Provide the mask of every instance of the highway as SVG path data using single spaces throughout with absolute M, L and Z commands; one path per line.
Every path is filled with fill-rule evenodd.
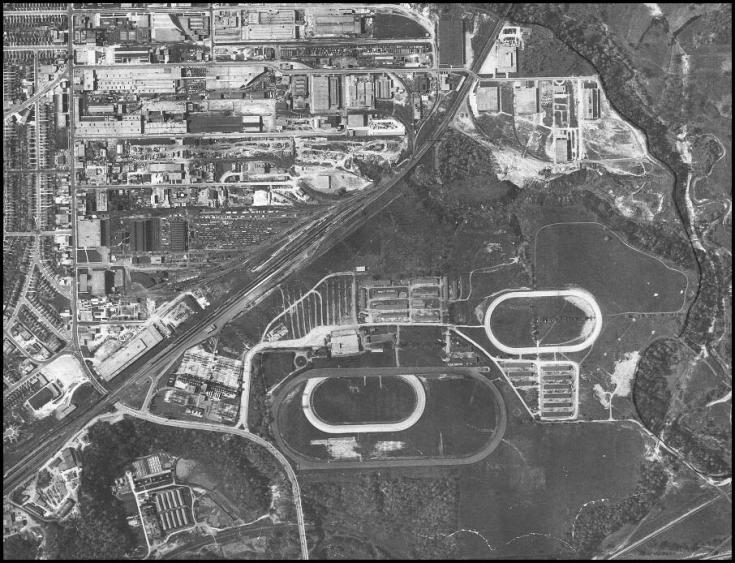
M 31 97 L 21 103 L 11 107 L 4 111 L 4 120 L 8 119 L 18 112 L 22 111 L 33 104 L 40 99 L 64 80 L 69 74 L 68 70 L 62 73 L 55 79 L 47 84 Z
M 411 159 L 376 188 L 340 202 L 325 212 L 323 216 L 309 221 L 299 234 L 290 233 L 279 248 L 276 243 L 270 247 L 279 249 L 267 260 L 268 272 L 261 269 L 250 283 L 244 283 L 242 288 L 219 305 L 212 305 L 200 315 L 195 324 L 183 330 L 152 350 L 148 358 L 138 361 L 124 373 L 117 376 L 117 388 L 112 390 L 72 421 L 59 424 L 51 434 L 42 436 L 33 450 L 4 473 L 3 494 L 7 494 L 34 474 L 42 464 L 58 451 L 59 447 L 80 430 L 92 419 L 105 412 L 124 395 L 127 389 L 141 378 L 160 373 L 162 368 L 189 348 L 218 332 L 227 322 L 258 304 L 271 290 L 308 261 L 324 253 L 335 243 L 359 228 L 371 217 L 401 194 L 388 194 L 432 147 L 431 139 L 442 137 L 475 81 L 467 78 L 459 88 L 442 121 L 424 144 L 416 150 Z M 471 70 L 478 70 L 488 53 L 510 8 L 500 18 L 484 47 L 476 57 Z M 212 323 L 217 327 L 213 332 L 207 330 Z
M 609 555 L 606 559 L 616 559 L 628 552 L 636 548 L 654 538 L 658 536 L 677 524 L 702 510 L 708 506 L 724 498 L 718 494 L 717 496 L 706 501 L 691 509 L 685 513 L 661 527 L 657 529 L 638 540 Z

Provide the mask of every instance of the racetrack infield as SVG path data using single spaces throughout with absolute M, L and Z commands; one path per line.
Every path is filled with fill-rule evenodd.
M 506 415 L 504 400 L 492 381 L 499 375 L 493 371 L 484 374 L 475 368 L 401 368 L 310 370 L 296 377 L 277 391 L 273 399 L 272 412 L 273 420 L 271 429 L 279 448 L 301 469 L 330 469 L 459 465 L 473 463 L 487 457 L 499 444 L 505 431 Z M 302 394 L 308 379 L 319 377 L 344 378 L 386 376 L 391 375 L 417 375 L 426 390 L 426 405 L 424 413 L 415 425 L 403 431 L 383 433 L 346 433 L 342 435 L 327 434 L 316 429 L 307 420 L 301 405 Z M 341 443 L 330 452 L 324 441 L 330 439 Z
M 362 377 L 328 378 L 314 388 L 311 397 L 311 402 L 315 415 L 327 423 L 336 425 L 345 424 L 376 423 L 380 424 L 400 421 L 408 417 L 416 406 L 416 397 L 410 386 L 401 378 L 390 376 L 384 377 Z
M 499 304 L 492 313 L 490 324 L 493 333 L 501 343 L 515 348 L 536 346 L 539 340 L 541 346 L 568 345 L 583 340 L 585 324 L 587 320 L 586 314 L 562 296 L 540 297 L 529 296 L 509 299 Z

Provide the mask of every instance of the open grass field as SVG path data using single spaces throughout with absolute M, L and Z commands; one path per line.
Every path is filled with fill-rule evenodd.
M 680 328 L 680 318 L 676 315 L 661 315 L 635 316 L 621 315 L 606 318 L 601 333 L 591 348 L 584 353 L 580 371 L 580 417 L 585 420 L 604 419 L 609 418 L 609 409 L 602 405 L 594 390 L 597 384 L 606 392 L 614 392 L 612 414 L 615 419 L 637 418 L 633 397 L 634 366 L 625 361 L 646 348 L 651 341 L 668 336 L 674 337 Z M 612 377 L 617 371 L 618 377 Z
M 417 405 L 414 392 L 408 384 L 400 378 L 387 376 L 385 377 L 355 377 L 340 379 L 327 379 L 316 387 L 312 393 L 312 406 L 317 417 L 330 424 L 355 424 L 373 422 L 381 423 L 396 422 L 407 418 Z
M 424 38 L 429 33 L 426 29 L 412 19 L 398 15 L 392 14 L 385 14 L 377 13 L 373 19 L 373 37 L 380 39 L 399 39 Z
M 261 340 L 264 330 L 273 318 L 283 311 L 283 303 L 280 292 L 274 290 L 268 297 L 246 314 L 238 316 L 227 324 L 219 334 L 218 351 L 230 357 L 238 357 L 248 348 Z
M 507 358 L 512 357 L 507 354 L 498 350 L 488 339 L 484 326 L 479 326 L 475 327 L 464 327 L 456 329 L 457 334 L 461 335 L 469 339 L 494 357 L 503 358 Z M 480 361 L 482 365 L 493 365 L 486 355 L 479 350 L 478 351 Z
M 622 242 L 615 233 L 600 224 L 592 223 L 566 223 L 547 226 L 536 231 L 534 257 L 537 289 L 556 288 L 572 285 L 579 286 L 593 293 L 604 314 L 613 314 L 631 311 L 648 312 L 677 311 L 682 307 L 687 287 L 687 280 L 684 274 L 669 267 L 659 260 L 636 250 Z
M 400 327 L 398 334 L 398 361 L 401 366 L 411 367 L 432 366 L 443 366 L 442 358 L 444 345 L 443 331 L 441 327 L 429 326 L 425 327 L 411 326 L 409 327 Z
M 267 388 L 274 386 L 281 381 L 296 369 L 294 362 L 295 353 L 290 351 L 285 351 L 271 350 L 257 355 L 253 360 L 253 364 L 258 371 L 258 376 L 263 377 Z
M 575 547 L 570 536 L 575 518 L 585 503 L 602 498 L 622 499 L 632 492 L 638 479 L 638 468 L 643 460 L 644 445 L 637 430 L 630 426 L 613 424 L 557 425 L 524 424 L 509 416 L 509 429 L 499 448 L 485 461 L 460 469 L 460 520 L 457 528 L 477 531 L 486 541 L 473 534 L 460 534 L 457 538 L 462 558 L 563 558 L 576 556 Z
M 174 420 L 180 420 L 197 422 L 202 421 L 202 417 L 193 416 L 185 412 L 186 407 L 173 403 L 168 403 L 164 401 L 162 391 L 153 396 L 150 406 L 150 412 L 155 415 Z
M 152 383 L 151 378 L 143 378 L 128 388 L 125 395 L 121 400 L 122 403 L 134 409 L 142 409 L 147 394 Z M 165 382 L 167 378 L 160 378 Z

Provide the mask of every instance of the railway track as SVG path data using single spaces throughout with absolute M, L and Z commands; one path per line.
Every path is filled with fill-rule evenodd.
M 178 356 L 187 348 L 209 337 L 214 333 L 205 330 L 220 319 L 222 325 L 257 305 L 273 288 L 306 262 L 323 254 L 337 241 L 354 232 L 373 216 L 401 195 L 389 193 L 421 160 L 432 146 L 431 138 L 436 139 L 443 135 L 476 80 L 470 76 L 475 75 L 496 39 L 504 20 L 511 8 L 509 6 L 498 21 L 446 111 L 445 116 L 427 142 L 417 149 L 411 159 L 382 186 L 339 203 L 311 223 L 302 233 L 290 233 L 288 242 L 262 264 L 254 269 L 256 277 L 236 293 L 219 304 L 204 311 L 194 324 L 152 350 L 149 357 L 140 360 L 115 377 L 124 382 L 88 408 L 83 415 L 37 440 L 42 443 L 4 473 L 3 494 L 7 495 L 31 476 L 67 441 L 96 417 L 106 412 L 123 395 L 127 388 Z M 386 201 L 379 200 L 388 194 Z M 263 287 L 268 282 L 269 288 Z

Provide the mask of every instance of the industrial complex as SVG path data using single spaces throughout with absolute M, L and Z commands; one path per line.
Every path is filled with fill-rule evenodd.
M 504 559 L 731 558 L 730 513 L 731 470 L 730 263 L 731 200 L 723 196 L 731 142 L 719 125 L 730 113 L 731 8 L 698 4 L 496 4 L 84 3 L 3 3 L 3 333 L 4 559 Z M 698 512 L 712 533 L 681 526 Z

